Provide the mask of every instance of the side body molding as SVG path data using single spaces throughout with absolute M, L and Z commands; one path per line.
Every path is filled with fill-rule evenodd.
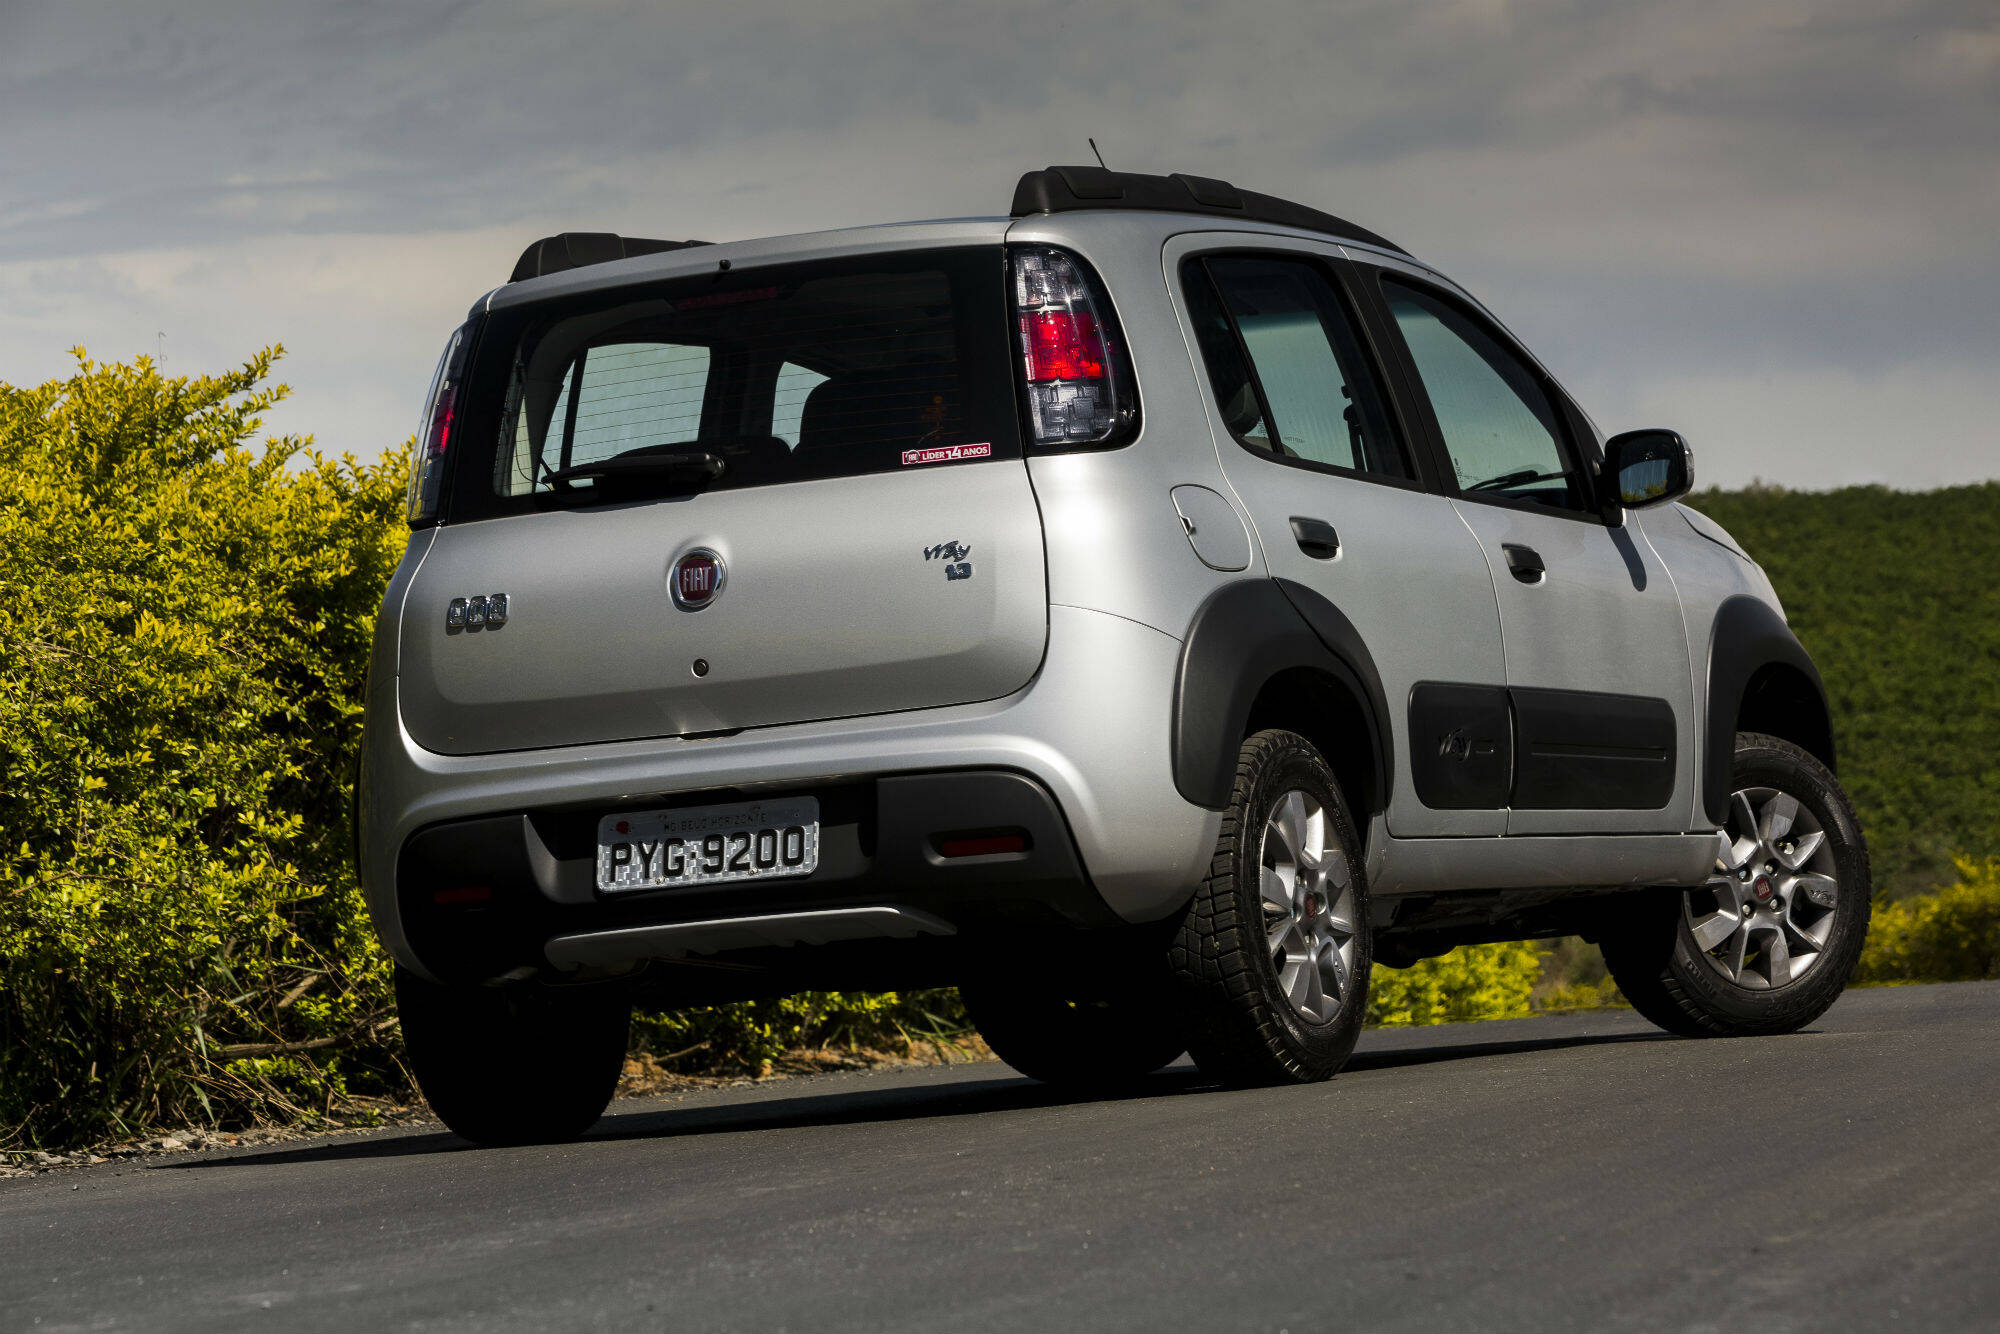
M 1744 594 L 1724 599 L 1716 613 L 1710 643 L 1702 780 L 1703 803 L 1706 816 L 1720 826 L 1727 815 L 1736 726 L 1748 698 L 1754 714 L 1789 718 L 1789 739 L 1804 747 L 1832 769 L 1835 763 L 1829 707 L 1821 677 L 1807 652 L 1778 613 L 1767 603 Z
M 1232 789 L 1238 748 L 1259 690 L 1280 673 L 1300 669 L 1318 672 L 1340 683 L 1354 696 L 1369 727 L 1374 770 L 1373 790 L 1386 802 L 1393 776 L 1388 706 L 1374 661 L 1351 622 L 1330 601 L 1300 584 L 1284 579 L 1250 579 L 1226 585 L 1211 595 L 1196 612 L 1185 641 L 1176 686 L 1172 738 L 1172 758 L 1176 788 L 1189 801 L 1213 810 L 1227 806 Z

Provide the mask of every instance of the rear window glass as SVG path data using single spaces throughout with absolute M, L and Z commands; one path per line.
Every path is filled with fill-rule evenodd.
M 491 442 L 490 457 L 475 446 L 453 466 L 454 519 L 627 498 L 634 492 L 721 489 L 1019 456 L 1003 301 L 1002 253 L 994 247 L 734 270 L 500 312 L 488 325 L 477 356 L 465 440 Z M 710 462 L 691 471 L 683 455 Z

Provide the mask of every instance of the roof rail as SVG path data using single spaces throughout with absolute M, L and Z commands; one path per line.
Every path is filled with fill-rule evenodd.
M 673 241 L 621 236 L 609 233 L 562 233 L 535 241 L 524 250 L 508 281 L 514 282 L 614 260 L 709 244 L 698 240 Z
M 1292 201 L 1239 189 L 1229 182 L 1179 173 L 1165 176 L 1111 171 L 1098 166 L 1051 166 L 1043 170 L 1024 173 L 1016 187 L 1010 216 L 1086 210 L 1137 210 L 1194 213 L 1236 218 L 1324 233 L 1407 254 L 1387 239 L 1345 220 Z

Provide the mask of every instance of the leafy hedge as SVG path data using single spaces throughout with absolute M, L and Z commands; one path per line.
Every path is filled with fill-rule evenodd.
M 2000 978 L 2000 856 L 1977 861 L 1960 859 L 1957 882 L 1937 892 L 1876 905 L 1864 951 L 1853 976 L 1858 983 L 1953 981 Z
M 33 389 L 0 388 L 0 1003 L 0 1139 L 54 1145 L 165 1122 L 300 1116 L 397 1074 L 377 1037 L 391 1021 L 383 962 L 368 935 L 353 878 L 344 871 L 346 783 L 374 609 L 403 542 L 396 525 L 404 460 L 327 462 L 294 437 L 243 449 L 284 389 L 260 387 L 279 348 L 224 376 L 165 379 L 152 364 L 96 365 L 79 350 L 75 376 Z

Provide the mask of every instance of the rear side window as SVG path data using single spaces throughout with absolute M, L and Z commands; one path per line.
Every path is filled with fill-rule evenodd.
M 1244 445 L 1282 457 L 1349 471 L 1406 479 L 1414 476 L 1385 412 L 1383 401 L 1347 309 L 1324 270 L 1310 260 L 1242 255 L 1220 255 L 1189 261 L 1183 270 L 1183 287 L 1219 408 L 1228 428 Z
M 1467 312 L 1425 290 L 1384 277 L 1382 290 L 1428 397 L 1458 487 L 1462 492 L 1530 500 L 1562 508 L 1589 509 L 1582 479 L 1569 468 L 1555 411 L 1537 373 L 1509 351 L 1497 336 Z
M 468 421 L 468 454 L 453 467 L 454 519 L 627 498 L 633 493 L 735 488 L 1020 455 L 1006 327 L 1002 254 L 994 247 L 724 272 L 498 312 L 482 340 L 471 396 L 489 412 L 490 430 Z M 491 457 L 477 456 L 480 440 L 491 441 Z

